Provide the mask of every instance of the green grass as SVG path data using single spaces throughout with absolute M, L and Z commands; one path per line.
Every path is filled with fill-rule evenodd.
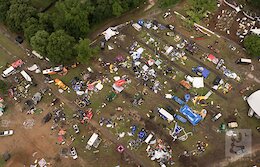
M 3 158 L 1 156 L 0 161 L 0 167 L 4 167 L 5 166 L 5 162 Z

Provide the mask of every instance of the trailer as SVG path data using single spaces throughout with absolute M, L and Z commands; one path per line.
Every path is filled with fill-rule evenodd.
M 32 52 L 33 55 L 40 59 L 43 59 L 43 56 L 42 56 L 34 50 Z
M 173 115 L 172 115 L 166 111 L 166 110 L 162 108 L 158 108 L 158 111 L 160 115 L 164 118 L 169 121 L 173 121 L 174 119 Z
M 26 81 L 31 82 L 32 82 L 32 78 L 30 77 L 28 73 L 27 73 L 23 70 L 20 72 L 23 77 L 24 77 Z
M 138 25 L 140 24 L 135 23 L 131 25 L 138 31 L 141 31 L 142 27 L 143 26 Z
M 4 78 L 8 77 L 8 76 L 12 75 L 12 74 L 15 70 L 16 69 L 12 66 L 10 66 L 10 67 L 3 71 L 2 76 Z

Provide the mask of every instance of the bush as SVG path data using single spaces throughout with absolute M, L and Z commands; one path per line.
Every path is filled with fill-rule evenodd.
M 246 49 L 250 56 L 255 57 L 259 57 L 260 55 L 260 37 L 256 35 L 250 35 L 246 37 L 243 43 L 245 48 L 246 48 Z

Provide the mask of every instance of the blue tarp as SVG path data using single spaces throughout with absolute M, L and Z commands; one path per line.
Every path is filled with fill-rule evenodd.
M 202 117 L 198 114 L 194 113 L 191 108 L 188 108 L 190 107 L 186 105 L 184 106 L 180 109 L 180 111 L 181 113 L 186 116 L 186 117 L 192 125 L 197 125 L 202 119 Z
M 198 74 L 198 73 L 202 73 L 200 74 L 205 78 L 207 78 L 209 76 L 210 72 L 210 71 L 205 68 L 201 66 L 199 66 L 195 68 L 194 67 L 193 71 Z
M 176 96 L 173 96 L 172 99 L 176 102 L 181 105 L 185 104 L 185 102 Z

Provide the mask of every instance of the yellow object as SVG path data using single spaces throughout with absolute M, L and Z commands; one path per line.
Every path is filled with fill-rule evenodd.
M 205 96 L 197 96 L 195 97 L 194 97 L 192 101 L 194 104 L 195 105 L 198 101 L 205 100 L 208 98 Z
M 60 88 L 64 90 L 67 90 L 68 88 L 69 87 L 65 85 L 61 80 L 57 79 L 53 80 L 55 81 L 55 85 L 56 85 Z

